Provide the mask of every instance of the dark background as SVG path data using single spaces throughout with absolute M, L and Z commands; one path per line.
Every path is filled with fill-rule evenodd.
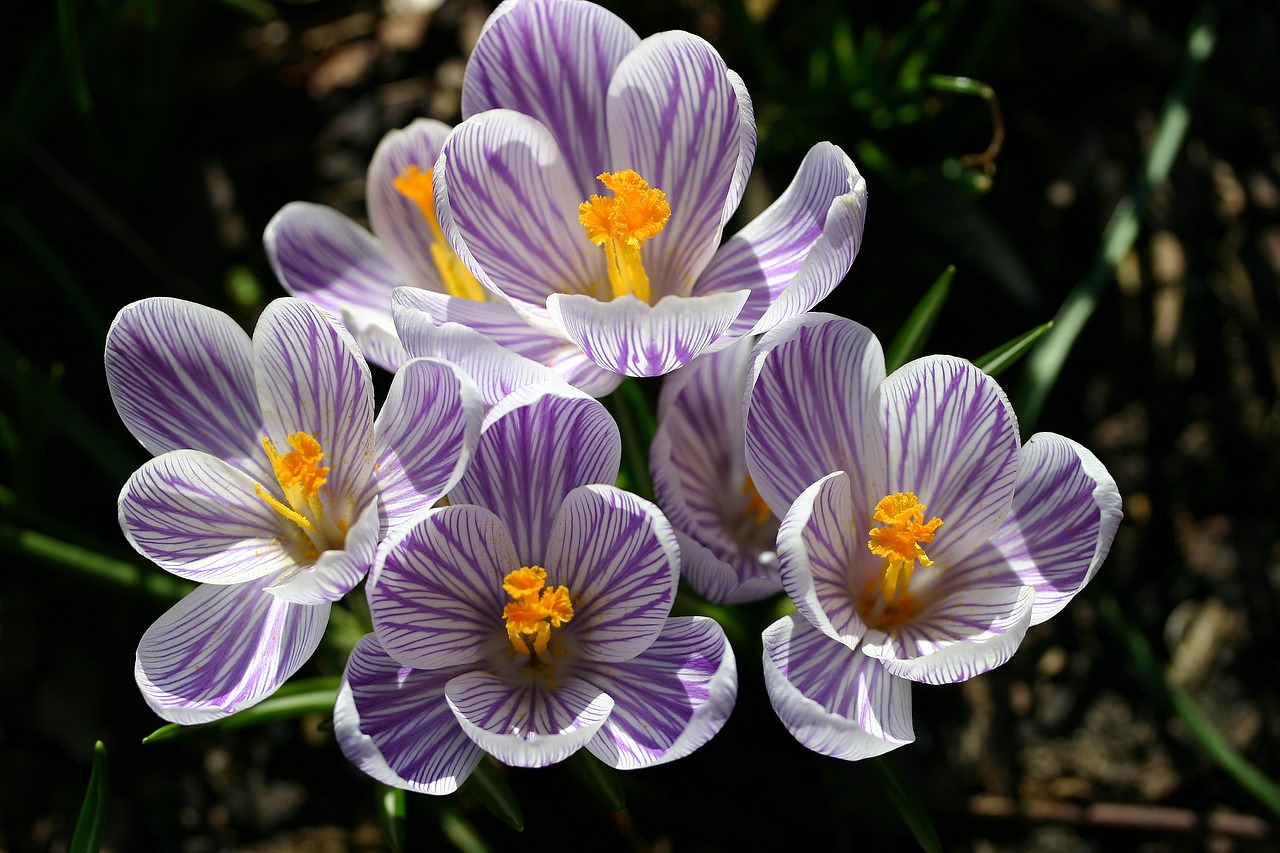
M 1120 262 L 1036 426 L 1083 441 L 1110 467 L 1125 499 L 1126 519 L 1095 585 L 1050 623 L 1034 628 L 1010 664 L 961 686 L 915 689 L 917 743 L 893 754 L 927 807 L 947 851 L 1280 850 L 1274 815 L 1213 763 L 1166 701 L 1158 676 L 1181 688 L 1219 731 L 1272 781 L 1280 775 L 1280 667 L 1276 667 L 1280 500 L 1280 306 L 1280 6 L 1273 2 L 938 2 L 917 30 L 915 4 L 782 3 L 766 12 L 711 0 L 651 1 L 618 10 L 640 34 L 681 27 L 710 38 L 751 87 L 762 140 L 744 210 L 758 210 L 785 187 L 805 150 L 823 138 L 844 146 L 866 174 L 871 197 L 863 248 L 847 280 L 822 307 L 863 321 L 887 341 L 947 263 L 959 271 L 927 350 L 974 357 L 1049 319 L 1092 264 L 1109 216 L 1142 168 L 1163 101 L 1179 84 L 1188 27 L 1199 14 L 1215 23 L 1218 46 L 1190 92 L 1191 124 L 1168 181 L 1155 188 L 1133 250 Z M 0 539 L 0 851 L 65 850 L 83 795 L 95 739 L 106 743 L 112 770 L 105 845 L 112 850 L 382 850 L 373 783 L 346 762 L 317 717 L 145 747 L 140 739 L 158 726 L 131 679 L 136 640 L 168 602 L 32 554 L 34 533 L 139 565 L 116 528 L 114 501 L 126 476 L 147 457 L 118 422 L 106 391 L 101 356 L 106 329 L 118 308 L 141 297 L 166 294 L 216 305 L 249 325 L 278 289 L 261 250 L 262 227 L 285 202 L 306 198 L 363 217 L 363 169 L 382 134 L 422 114 L 456 122 L 464 57 L 490 8 L 479 2 L 448 0 L 432 12 L 397 3 L 138 0 L 32 2 L 0 31 L 0 380 Z M 869 765 L 826 760 L 795 745 L 767 707 L 755 638 L 738 646 L 742 690 L 733 718 L 710 745 L 675 765 L 624 775 L 629 812 L 617 815 L 596 802 L 570 767 L 508 772 L 527 826 L 517 835 L 465 792 L 445 801 L 409 797 L 409 849 L 467 849 L 467 836 L 494 849 L 751 850 L 822 844 L 837 849 L 909 849 L 912 842 Z M 960 161 L 987 148 L 995 125 L 986 101 L 910 85 L 900 47 L 932 46 L 923 72 L 971 76 L 995 88 L 1004 138 L 993 162 Z M 342 662 L 319 654 L 302 674 L 338 674 Z M 756 633 L 771 619 L 764 605 L 739 614 Z M 1131 644 L 1133 634 L 1155 652 L 1146 666 Z M 1000 380 L 1017 389 L 1017 367 Z

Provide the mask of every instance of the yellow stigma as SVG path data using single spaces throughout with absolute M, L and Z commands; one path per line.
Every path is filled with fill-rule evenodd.
M 873 521 L 888 525 L 870 528 L 868 546 L 872 553 L 886 559 L 880 590 L 887 605 L 892 605 L 898 593 L 900 577 L 902 591 L 906 593 L 916 561 L 926 568 L 933 565 L 920 544 L 933 542 L 935 532 L 944 522 L 936 516 L 926 523 L 924 519 L 925 507 L 913 492 L 901 492 L 885 496 L 875 507 Z
M 567 587 L 545 588 L 546 570 L 541 566 L 521 567 L 505 576 L 502 587 L 513 599 L 503 610 L 506 632 L 514 650 L 519 654 L 541 655 L 547 651 L 552 627 L 557 628 L 573 618 L 573 608 Z
M 393 180 L 396 190 L 417 205 L 433 236 L 430 248 L 433 263 L 449 295 L 479 301 L 486 301 L 485 289 L 451 249 L 445 238 L 436 213 L 433 186 L 433 168 L 422 172 L 416 164 L 410 164 Z
M 270 494 L 260 483 L 255 485 L 257 494 L 282 516 L 296 523 L 309 532 L 316 532 L 316 521 L 321 517 L 322 507 L 318 493 L 327 481 L 330 468 L 321 466 L 323 451 L 320 442 L 309 433 L 298 431 L 287 436 L 287 444 L 293 449 L 285 454 L 278 453 L 269 436 L 263 438 L 263 445 L 275 475 L 288 502 L 288 507 Z
M 742 494 L 748 499 L 742 512 L 749 517 L 753 517 L 757 525 L 763 525 L 771 517 L 771 511 L 754 485 L 752 478 L 748 474 L 742 486 Z
M 650 187 L 635 171 L 628 169 L 596 176 L 614 194 L 613 198 L 593 195 L 579 206 L 579 218 L 592 244 L 605 247 L 609 277 L 614 298 L 633 293 L 640 301 L 648 302 L 651 295 L 650 283 L 641 261 L 641 245 L 661 231 L 672 214 L 662 190 Z

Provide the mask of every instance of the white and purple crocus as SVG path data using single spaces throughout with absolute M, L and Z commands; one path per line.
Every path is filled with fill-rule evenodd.
M 789 730 L 804 745 L 820 753 L 851 760 L 874 756 L 913 740 L 910 682 L 951 683 L 970 678 L 1008 661 L 1030 627 L 1056 614 L 1095 574 L 1109 549 L 1122 513 L 1113 478 L 1087 448 L 1053 433 L 1038 433 L 1020 446 L 1016 416 L 999 386 L 975 366 L 960 359 L 933 355 L 908 364 L 886 377 L 881 346 L 867 329 L 851 321 L 815 313 L 793 320 L 765 335 L 755 350 L 745 421 L 748 466 L 761 496 L 783 519 L 777 542 L 782 585 L 799 611 L 764 631 L 764 679 L 773 707 Z
M 510 766 L 537 767 L 559 761 L 584 747 L 608 765 L 625 769 L 656 765 L 689 754 L 722 728 L 738 689 L 734 656 L 719 625 L 707 617 L 670 617 L 679 571 L 678 547 L 669 525 L 657 507 L 611 485 L 619 472 L 620 444 L 617 426 L 597 401 L 559 381 L 525 387 L 505 398 L 487 414 L 473 463 L 444 505 L 391 533 L 379 551 L 367 588 L 375 631 L 357 644 L 348 661 L 335 712 L 335 731 L 342 751 L 365 772 L 388 785 L 434 794 L 453 792 L 487 752 Z
M 394 297 L 403 305 L 426 312 L 436 325 L 456 322 L 546 366 L 596 397 L 612 391 L 624 376 L 660 376 L 748 334 L 757 334 L 811 308 L 847 274 L 860 245 L 866 206 L 865 181 L 838 147 L 822 142 L 807 154 L 792 184 L 770 208 L 726 242 L 722 232 L 740 202 L 755 157 L 756 129 L 750 98 L 741 80 L 703 38 L 675 30 L 643 39 L 607 9 L 579 0 L 508 0 L 489 17 L 468 64 L 461 97 L 464 120 L 442 143 L 421 124 L 398 133 L 369 173 L 370 214 L 383 246 L 334 214 L 309 205 L 286 208 L 267 231 L 268 251 L 288 288 L 340 311 L 349 303 L 384 312 L 388 287 L 410 283 Z M 459 283 L 437 273 L 447 263 Z
M 155 456 L 130 477 L 119 497 L 119 520 L 134 549 L 171 573 L 201 584 L 145 632 L 138 649 L 134 674 L 147 702 L 163 719 L 188 725 L 216 719 L 250 706 L 271 694 L 311 656 L 322 636 L 332 605 L 365 577 L 380 539 L 392 526 L 429 507 L 459 480 L 477 441 L 482 407 L 475 386 L 457 366 L 430 359 L 412 359 L 400 367 L 376 421 L 369 369 L 349 334 L 316 306 L 291 298 L 275 300 L 264 310 L 251 339 L 230 317 L 216 310 L 180 300 L 157 298 L 134 303 L 121 310 L 108 334 L 105 359 L 109 385 L 118 412 L 134 436 Z

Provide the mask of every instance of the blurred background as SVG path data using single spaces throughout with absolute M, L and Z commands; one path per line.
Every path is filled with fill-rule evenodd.
M 888 342 L 948 264 L 957 270 L 926 350 L 976 358 L 1073 306 L 1054 329 L 1067 355 L 1047 397 L 1025 361 L 1000 374 L 1028 428 L 1058 431 L 1091 447 L 1118 480 L 1127 513 L 1109 558 L 1091 587 L 1052 622 L 1034 628 L 1011 663 L 962 685 L 915 689 L 917 742 L 891 756 L 949 851 L 1256 851 L 1280 849 L 1280 666 L 1280 404 L 1280 3 L 1239 0 L 943 0 L 890 3 L 647 0 L 605 3 L 642 34 L 685 28 L 709 39 L 749 84 L 761 133 L 755 172 L 735 228 L 783 191 L 807 148 L 826 138 L 844 147 L 866 176 L 870 198 L 864 245 L 848 278 L 821 308 L 860 320 Z M 146 455 L 117 420 L 101 367 L 104 335 L 117 309 L 139 298 L 164 294 L 215 305 L 250 327 L 263 304 L 282 293 L 260 247 L 263 226 L 289 200 L 315 200 L 364 221 L 364 170 L 381 135 L 421 115 L 457 122 L 465 58 L 492 6 L 476 0 L 60 0 L 27 4 L 0 32 L 0 540 L 0 851 L 66 851 L 84 794 L 96 739 L 111 756 L 104 849 L 123 851 L 385 850 L 375 784 L 343 759 L 321 715 L 143 746 L 158 725 L 131 678 L 137 638 L 171 604 L 174 588 L 130 551 L 115 522 L 115 497 Z M 470 789 L 446 799 L 408 797 L 408 849 L 755 850 L 810 845 L 912 849 L 912 836 L 882 789 L 883 767 L 826 760 L 797 746 L 774 716 L 762 689 L 758 635 L 772 609 L 739 610 L 741 695 L 730 723 L 707 747 L 674 765 L 624 775 L 627 812 L 610 811 L 571 766 L 504 774 L 525 812 L 522 834 L 489 813 Z M 338 675 L 342 659 L 322 652 L 300 674 Z

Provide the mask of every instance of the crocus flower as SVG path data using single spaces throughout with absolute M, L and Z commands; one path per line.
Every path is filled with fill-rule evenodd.
M 187 724 L 217 719 L 254 704 L 273 692 L 311 656 L 321 638 L 332 604 L 364 578 L 381 536 L 392 526 L 429 507 L 459 479 L 479 436 L 480 404 L 474 385 L 456 366 L 430 359 L 409 360 L 395 377 L 376 422 L 369 369 L 350 335 L 319 308 L 291 297 L 272 302 L 262 314 L 252 339 L 224 313 L 185 301 L 159 298 L 136 302 L 120 311 L 108 335 L 105 367 L 116 408 L 133 435 L 155 456 L 130 477 L 119 498 L 119 519 L 133 548 L 166 570 L 201 584 L 143 634 L 134 671 L 146 702 L 164 719 Z
M 970 362 L 936 355 L 909 363 L 886 378 L 881 346 L 864 326 L 827 315 L 808 315 L 789 322 L 761 339 L 754 356 L 745 423 L 749 469 L 763 498 L 784 517 L 777 541 L 782 585 L 799 610 L 764 631 L 765 682 L 776 713 L 803 745 L 824 754 L 852 760 L 876 755 L 912 740 L 910 684 L 960 682 L 1000 665 L 1013 654 L 1029 627 L 1053 616 L 1094 576 L 1109 549 L 1122 513 L 1116 484 L 1101 463 L 1081 445 L 1053 433 L 1037 433 L 1021 446 L 1015 414 L 998 385 Z
M 503 301 L 479 302 L 435 291 L 416 295 L 435 323 L 459 322 L 525 354 L 569 346 L 607 374 L 659 376 L 689 362 L 700 353 L 767 329 L 811 307 L 842 280 L 859 248 L 865 211 L 866 184 L 846 154 L 825 142 L 810 150 L 793 182 L 774 205 L 723 244 L 723 230 L 739 204 L 753 161 L 757 134 L 750 99 L 741 80 L 705 40 L 685 32 L 666 32 L 643 40 L 610 11 L 579 0 L 512 0 L 501 5 L 486 23 L 468 64 L 462 92 L 463 122 L 445 141 L 434 173 L 437 217 L 448 242 L 478 280 Z M 565 378 L 593 394 L 606 393 L 619 381 L 581 370 Z M 523 320 L 513 326 L 508 304 Z
M 358 642 L 349 659 L 335 709 L 335 732 L 343 752 L 364 771 L 388 785 L 435 794 L 452 792 L 486 753 L 515 766 L 538 767 L 561 760 L 583 747 L 614 768 L 637 768 L 674 760 L 696 749 L 721 728 L 737 694 L 734 655 L 717 623 L 704 617 L 669 618 L 677 583 L 680 556 L 671 528 L 657 507 L 612 485 L 621 459 L 618 428 L 598 402 L 561 382 L 520 388 L 487 414 L 473 463 L 445 506 L 433 510 L 387 537 L 366 586 L 375 632 Z
M 736 603 L 758 600 L 781 590 L 775 550 L 778 520 L 757 491 L 747 469 L 742 421 L 743 399 L 754 339 L 745 337 L 722 351 L 704 355 L 664 379 L 658 407 L 658 424 L 650 450 L 650 470 L 658 504 L 671 521 L 681 548 L 682 575 L 701 596 L 715 603 Z

